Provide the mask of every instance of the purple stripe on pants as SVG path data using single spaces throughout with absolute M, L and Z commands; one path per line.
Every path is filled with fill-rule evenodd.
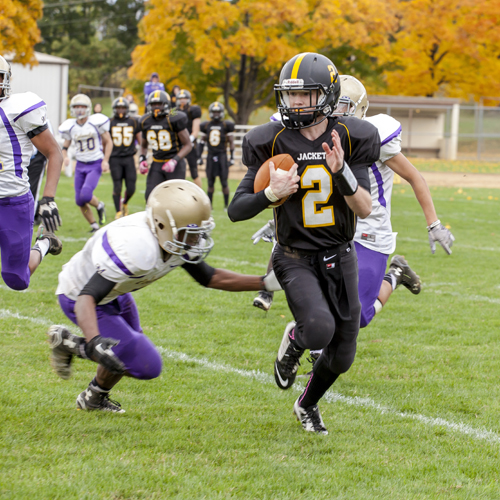
M 22 196 L 7 198 L 0 198 L 0 248 L 2 269 L 1 271 L 2 277 L 6 285 L 15 290 L 23 290 L 29 287 L 30 279 L 30 271 L 28 266 L 29 262 L 33 229 L 33 224 L 34 202 L 30 191 Z
M 101 165 L 103 160 L 96 160 L 96 161 L 88 163 L 77 161 L 75 169 L 75 178 L 74 182 L 75 192 L 75 201 L 78 206 L 83 206 L 91 201 L 95 189 L 100 179 L 102 171 Z
M 23 171 L 22 168 L 22 153 L 20 144 L 16 134 L 13 128 L 4 112 L 0 106 L 0 116 L 8 133 L 12 148 L 14 158 L 15 172 L 16 176 L 22 178 Z
M 131 294 L 127 293 L 117 298 L 109 304 L 96 306 L 96 311 L 99 330 L 101 336 L 118 340 L 119 344 L 111 349 L 124 364 L 129 375 L 135 378 L 145 380 L 155 378 L 161 374 L 162 362 L 161 356 L 152 342 L 142 331 L 139 320 L 139 316 L 136 304 Z M 74 310 L 75 302 L 64 295 L 58 295 L 60 305 L 64 313 L 73 323 L 77 324 L 76 316 Z
M 380 289 L 386 270 L 388 255 L 371 250 L 356 242 L 355 245 L 358 258 L 359 280 L 358 288 L 359 298 L 362 306 L 361 313 L 360 327 L 364 328 L 370 323 L 375 314 L 374 304 L 379 295 Z

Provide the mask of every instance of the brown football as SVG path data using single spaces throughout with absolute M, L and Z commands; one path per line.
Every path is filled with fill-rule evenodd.
M 270 158 L 262 164 L 258 171 L 254 181 L 254 192 L 256 193 L 261 191 L 268 187 L 270 183 L 269 163 L 272 161 L 275 165 L 275 169 L 282 169 L 288 171 L 295 163 L 295 161 L 291 155 L 287 154 L 279 154 Z M 276 202 L 271 204 L 270 207 L 276 207 L 282 205 L 288 198 L 288 197 L 280 199 Z

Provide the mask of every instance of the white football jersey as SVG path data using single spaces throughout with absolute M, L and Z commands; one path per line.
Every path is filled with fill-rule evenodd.
M 72 257 L 70 261 L 64 265 L 59 277 L 59 282 L 56 295 L 63 294 L 72 300 L 76 300 L 81 291 L 93 275 L 97 272 L 106 279 L 116 283 L 115 287 L 99 304 L 106 304 L 126 293 L 141 289 L 159 279 L 177 267 L 181 266 L 185 263 L 180 256 L 172 255 L 165 263 L 162 257 L 163 253 L 147 222 L 146 212 L 139 212 L 112 222 L 95 233 L 92 238 L 88 240 L 83 249 Z
M 31 92 L 13 94 L 8 98 L 0 101 L 0 198 L 21 196 L 29 191 L 29 184 L 27 170 L 33 151 L 33 145 L 30 139 L 31 131 L 47 124 L 47 112 L 45 102 L 38 96 Z
M 381 141 L 380 157 L 378 161 L 372 165 L 369 171 L 372 201 L 372 212 L 367 218 L 363 219 L 358 218 L 354 240 L 365 247 L 384 254 L 390 254 L 394 251 L 396 246 L 395 233 L 392 232 L 391 217 L 391 201 L 393 185 L 394 172 L 384 163 L 401 152 L 401 123 L 388 115 L 380 114 L 375 116 L 363 118 L 377 128 Z
M 64 139 L 73 141 L 76 151 L 75 157 L 77 161 L 86 162 L 93 162 L 104 158 L 103 146 L 101 135 L 110 130 L 110 121 L 108 117 L 100 113 L 97 113 L 89 116 L 84 124 L 80 125 L 75 118 L 68 119 L 59 126 L 59 132 Z

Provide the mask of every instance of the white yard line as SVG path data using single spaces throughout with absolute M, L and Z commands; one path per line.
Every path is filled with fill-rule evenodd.
M 477 440 L 483 440 L 496 444 L 500 444 L 500 435 L 492 431 L 473 427 L 464 423 L 451 421 L 440 418 L 429 417 L 422 415 L 399 411 L 389 407 L 381 405 L 369 398 L 351 397 L 328 391 L 323 398 L 330 403 L 335 403 L 339 402 L 350 405 L 372 409 L 382 414 L 389 414 L 403 418 L 417 421 L 428 426 L 437 427 L 443 427 L 455 432 L 472 437 Z M 203 358 L 196 358 L 183 353 L 176 352 L 162 347 L 157 347 L 164 357 L 174 359 L 178 361 L 195 363 L 213 371 L 236 374 L 243 377 L 256 380 L 261 383 L 266 384 L 275 385 L 274 377 L 257 370 L 245 370 L 234 368 L 230 366 L 210 361 Z M 292 386 L 295 391 L 301 393 L 304 389 L 304 385 L 297 382 Z
M 500 435 L 492 431 L 475 427 L 459 422 L 455 422 L 441 418 L 429 417 L 423 415 L 404 412 L 382 405 L 369 398 L 351 397 L 329 391 L 324 395 L 324 400 L 330 403 L 342 403 L 374 410 L 382 414 L 389 414 L 402 418 L 416 421 L 431 427 L 443 427 L 451 431 L 480 440 L 486 441 L 495 444 L 500 444 Z M 177 352 L 157 345 L 158 350 L 164 357 L 184 362 L 194 363 L 210 370 L 219 372 L 236 374 L 249 379 L 253 379 L 263 384 L 275 386 L 274 377 L 258 370 L 245 370 L 232 367 L 228 365 L 213 362 L 203 358 L 197 358 L 184 353 Z M 35 318 L 5 309 L 0 309 L 0 318 L 13 318 L 46 326 L 53 324 L 50 320 L 43 318 Z M 303 384 L 296 382 L 293 386 L 293 390 L 300 393 L 305 389 Z M 73 324 L 72 329 L 78 329 Z

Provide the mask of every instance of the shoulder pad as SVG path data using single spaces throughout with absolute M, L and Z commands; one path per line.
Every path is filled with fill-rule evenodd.
M 245 137 L 250 144 L 255 147 L 255 146 L 267 144 L 274 141 L 276 134 L 281 131 L 284 127 L 281 122 L 276 122 L 268 122 L 262 125 L 260 125 L 250 130 L 245 136 Z
M 350 138 L 354 140 L 366 139 L 378 134 L 377 128 L 366 120 L 362 120 L 357 117 L 341 117 L 338 123 L 344 125 L 348 129 Z
M 75 118 L 71 118 L 66 120 L 59 126 L 59 132 L 62 133 L 69 132 L 70 129 L 75 125 L 76 121 L 76 119 Z
M 386 114 L 379 114 L 374 116 L 365 118 L 365 122 L 366 121 L 374 125 L 377 129 L 379 133 L 382 143 L 395 134 L 400 133 L 401 131 L 401 125 L 399 121 L 390 116 Z
M 101 113 L 96 113 L 89 116 L 88 121 L 94 125 L 98 127 L 102 126 L 104 124 L 108 121 L 110 120 L 107 116 Z

